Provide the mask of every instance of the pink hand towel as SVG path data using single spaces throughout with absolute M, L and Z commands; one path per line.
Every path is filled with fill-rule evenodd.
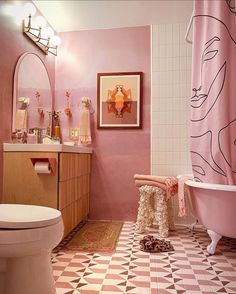
M 184 183 L 188 180 L 193 178 L 193 176 L 191 175 L 183 175 L 178 178 L 178 192 L 179 208 L 179 212 L 178 216 L 182 217 L 185 216 L 186 216 L 186 205 L 184 189 Z
M 79 122 L 79 129 L 80 127 L 79 136 L 79 142 L 82 144 L 86 144 L 84 145 L 91 144 L 91 139 L 90 122 L 90 114 L 88 109 L 83 109 L 80 111 Z
M 165 183 L 165 181 L 167 177 L 168 176 L 159 176 L 147 175 L 135 174 L 134 177 L 135 180 L 147 180 L 156 181 L 161 183 Z

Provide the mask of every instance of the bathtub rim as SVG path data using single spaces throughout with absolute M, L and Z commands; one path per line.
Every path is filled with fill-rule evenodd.
M 214 184 L 199 182 L 192 180 L 187 180 L 186 182 L 185 180 L 185 185 L 192 187 L 203 189 L 216 190 L 227 191 L 232 192 L 236 192 L 236 185 L 228 185 Z

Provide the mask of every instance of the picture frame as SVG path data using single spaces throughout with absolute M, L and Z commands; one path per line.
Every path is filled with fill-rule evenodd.
M 112 73 L 97 73 L 97 127 L 104 129 L 115 129 L 142 128 L 142 94 L 143 72 L 116 72 Z

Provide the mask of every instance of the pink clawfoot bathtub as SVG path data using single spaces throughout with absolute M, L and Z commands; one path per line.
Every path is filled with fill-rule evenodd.
M 211 243 L 208 245 L 207 250 L 209 254 L 214 254 L 218 242 L 221 238 L 223 236 L 234 238 L 236 238 L 235 211 L 236 213 L 236 186 L 228 185 L 210 184 L 206 183 L 196 182 L 192 180 L 187 180 L 185 183 L 185 187 L 189 198 L 192 211 L 194 215 L 205 227 L 211 239 Z

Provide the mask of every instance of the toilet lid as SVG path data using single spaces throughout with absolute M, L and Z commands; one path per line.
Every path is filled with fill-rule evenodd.
M 19 229 L 36 228 L 48 226 L 55 224 L 61 220 L 61 212 L 55 209 L 47 207 L 31 205 L 11 204 L 0 204 L 0 228 L 5 229 Z

